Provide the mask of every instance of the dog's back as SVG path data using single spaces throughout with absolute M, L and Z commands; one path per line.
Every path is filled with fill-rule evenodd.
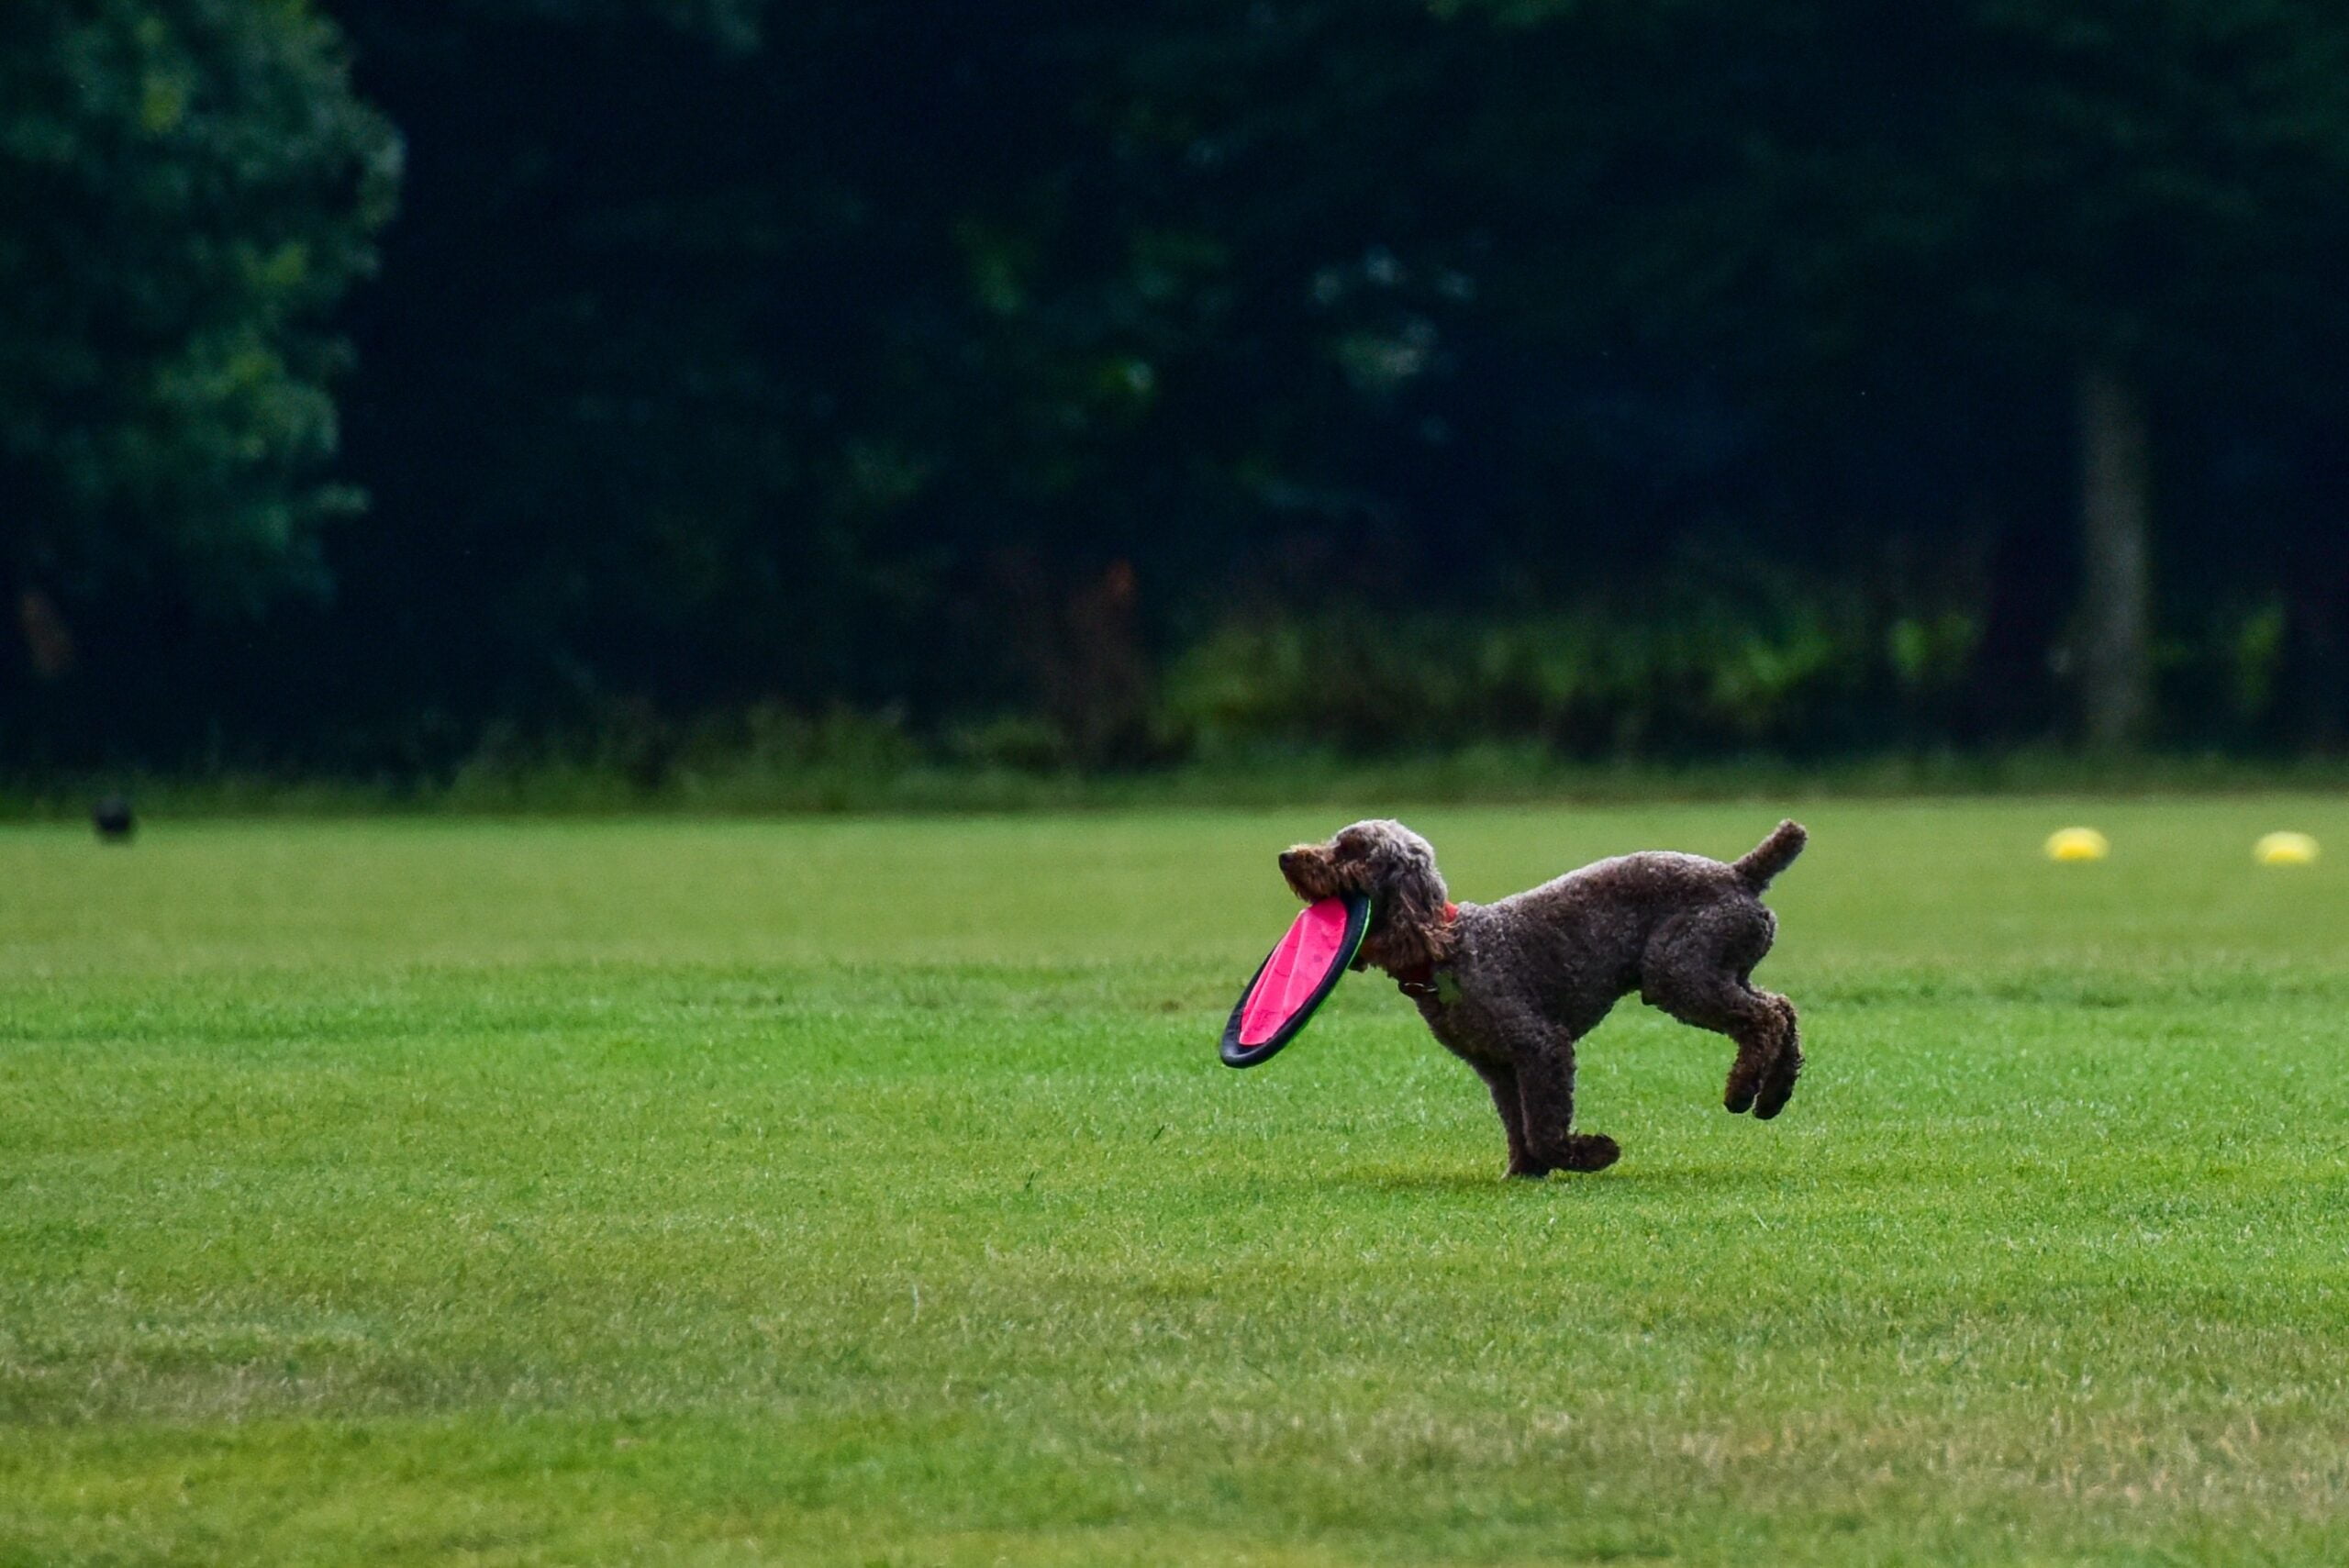
M 1743 939 L 1730 941 L 1744 965 L 1759 962 L 1775 934 L 1776 922 L 1759 895 L 1801 851 L 1808 835 L 1798 824 L 1785 820 L 1753 850 L 1731 862 L 1678 851 L 1640 851 L 1594 862 L 1518 895 L 1464 912 L 1462 962 L 1537 979 L 1544 1006 L 1578 1033 L 1596 1025 L 1620 997 L 1641 988 L 1659 928 L 1699 922 L 1731 929 Z

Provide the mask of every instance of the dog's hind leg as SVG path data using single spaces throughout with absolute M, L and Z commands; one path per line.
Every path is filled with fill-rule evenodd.
M 1745 910 L 1709 911 L 1701 917 L 1672 922 L 1656 933 L 1641 962 L 1641 995 L 1645 1001 L 1685 1023 L 1727 1036 L 1738 1049 L 1724 1087 L 1723 1104 L 1734 1115 L 1766 1105 L 1759 1114 L 1765 1119 L 1782 1109 L 1802 1062 L 1796 1040 L 1794 1006 L 1784 997 L 1752 986 L 1750 972 L 1769 949 L 1776 924 L 1766 910 L 1755 903 Z
M 1785 997 L 1755 989 L 1737 975 L 1711 969 L 1694 973 L 1662 966 L 1642 980 L 1642 998 L 1682 1022 L 1727 1036 L 1738 1049 L 1725 1084 L 1723 1104 L 1734 1115 L 1767 1103 L 1765 1119 L 1783 1107 L 1801 1060 L 1794 1040 L 1794 1009 Z M 1765 1102 L 1761 1098 L 1765 1084 L 1776 1097 Z
M 1796 1007 L 1787 998 L 1773 993 L 1760 992 L 1760 995 L 1775 1006 L 1782 1017 L 1783 1031 L 1777 1049 L 1763 1070 L 1753 1112 L 1757 1119 L 1766 1120 L 1775 1118 L 1785 1106 L 1793 1092 L 1803 1063 Z

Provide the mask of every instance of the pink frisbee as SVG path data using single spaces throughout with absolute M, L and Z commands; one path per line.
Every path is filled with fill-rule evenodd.
M 1220 1042 L 1220 1058 L 1227 1066 L 1242 1069 L 1269 1059 L 1299 1033 L 1341 979 L 1358 951 L 1370 920 L 1371 902 L 1367 897 L 1330 898 L 1308 905 L 1258 970 L 1231 1013 Z

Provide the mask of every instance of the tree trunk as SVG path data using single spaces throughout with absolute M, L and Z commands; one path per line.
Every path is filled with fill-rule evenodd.
M 2126 749 L 2144 740 L 2152 711 L 2148 440 L 2146 417 L 2137 389 L 2107 364 L 2090 362 L 2081 373 L 2077 393 L 2080 429 L 2084 577 L 2079 618 L 2080 687 L 2084 736 L 2092 748 Z

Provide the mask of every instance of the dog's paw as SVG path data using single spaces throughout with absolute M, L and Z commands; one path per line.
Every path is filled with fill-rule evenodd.
M 1731 1115 L 1743 1114 L 1754 1106 L 1756 1096 L 1753 1084 L 1732 1080 L 1726 1088 L 1723 1102 L 1725 1109 Z
M 1506 1170 L 1507 1176 L 1513 1179 L 1539 1180 L 1550 1174 L 1551 1167 L 1527 1157 L 1511 1159 Z
M 1790 1072 L 1782 1078 L 1776 1077 L 1765 1084 L 1754 1106 L 1753 1115 L 1760 1120 L 1773 1119 L 1786 1107 L 1795 1088 L 1795 1076 Z
M 1585 1173 L 1600 1171 L 1615 1163 L 1620 1158 L 1620 1148 L 1614 1140 L 1604 1135 L 1575 1135 L 1568 1138 L 1565 1158 L 1560 1162 L 1560 1168 Z

